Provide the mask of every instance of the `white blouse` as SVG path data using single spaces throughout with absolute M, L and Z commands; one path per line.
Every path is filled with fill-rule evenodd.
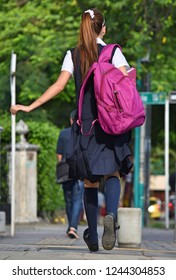
M 128 71 L 130 68 L 130 67 L 125 57 L 119 48 L 118 47 L 115 51 L 115 52 L 112 59 L 112 64 L 117 68 L 122 67 L 120 66 L 125 66 Z M 63 62 L 62 66 L 61 71 L 68 71 L 72 76 L 74 72 L 74 67 L 72 57 L 71 52 L 72 51 L 68 50 L 63 61 Z M 107 45 L 99 38 L 97 38 L 97 43 L 103 45 L 101 46 Z

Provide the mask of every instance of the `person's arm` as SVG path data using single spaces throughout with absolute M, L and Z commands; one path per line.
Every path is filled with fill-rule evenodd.
M 126 76 L 128 76 L 127 70 L 131 68 L 130 67 L 125 57 L 119 48 L 117 48 L 112 59 L 112 64 L 116 67 Z
M 58 163 L 59 162 L 63 161 L 62 160 L 62 156 L 63 157 L 61 154 L 57 154 Z
M 127 70 L 125 66 L 122 66 L 118 68 L 125 76 L 128 76 Z
M 62 161 L 63 157 L 64 147 L 64 135 L 65 131 L 64 133 L 65 130 L 62 130 L 60 133 L 59 137 L 58 137 L 56 149 L 56 154 L 58 162 Z
M 12 114 L 16 114 L 19 111 L 29 112 L 40 106 L 48 101 L 58 94 L 63 91 L 65 87 L 72 75 L 67 71 L 62 71 L 59 76 L 56 82 L 52 85 L 36 100 L 31 104 L 28 106 L 21 105 L 19 104 L 11 106 L 10 111 Z

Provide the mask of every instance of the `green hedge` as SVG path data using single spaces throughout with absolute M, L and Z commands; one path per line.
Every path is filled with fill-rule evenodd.
M 56 146 L 57 140 L 59 133 L 59 129 L 49 121 L 39 121 L 35 122 L 30 120 L 29 121 L 25 121 L 29 128 L 29 132 L 26 136 L 26 138 L 29 143 L 38 145 L 40 147 L 40 151 L 38 152 L 37 165 L 38 192 L 38 211 L 39 215 L 46 215 L 50 218 L 56 210 L 64 208 L 64 203 L 63 192 L 61 186 L 55 183 L 55 168 L 57 160 L 56 155 Z M 11 119 L 9 114 L 2 115 L 0 124 L 4 129 L 1 135 L 1 202 L 7 202 L 8 196 L 8 192 L 7 177 L 8 167 L 6 163 L 6 153 L 5 146 L 11 143 Z M 17 141 L 19 140 L 19 136 L 17 134 Z

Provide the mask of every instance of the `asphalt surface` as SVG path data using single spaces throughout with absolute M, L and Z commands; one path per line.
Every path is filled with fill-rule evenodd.
M 94 253 L 89 251 L 82 238 L 83 231 L 84 231 L 87 225 L 80 225 L 78 231 L 80 238 L 78 239 L 71 239 L 66 236 L 66 225 L 60 224 L 53 224 L 41 222 L 35 224 L 19 225 L 15 226 L 15 237 L 10 237 L 10 226 L 6 226 L 6 233 L 0 233 L 0 260 L 97 260 L 171 260 L 176 260 L 176 242 L 174 242 L 174 235 L 175 237 L 174 229 L 169 229 L 143 228 L 142 233 L 142 242 L 140 248 L 118 248 L 118 242 L 113 250 L 109 251 L 104 250 L 101 244 L 101 238 L 103 230 L 102 226 L 98 227 L 100 250 Z

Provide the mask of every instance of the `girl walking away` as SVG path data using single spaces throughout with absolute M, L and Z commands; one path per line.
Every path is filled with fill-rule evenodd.
M 72 126 L 72 142 L 69 147 L 74 147 L 68 160 L 70 167 L 70 174 L 71 178 L 80 179 L 84 178 L 84 203 L 88 226 L 83 235 L 84 240 L 90 251 L 99 251 L 99 241 L 97 230 L 98 190 L 100 179 L 104 176 L 105 184 L 105 192 L 106 214 L 104 221 L 104 229 L 102 237 L 102 245 L 105 250 L 112 250 L 116 242 L 117 218 L 117 211 L 119 203 L 120 193 L 120 177 L 128 174 L 132 167 L 132 163 L 129 159 L 131 153 L 128 145 L 132 134 L 129 132 L 119 136 L 106 134 L 102 129 L 97 121 L 88 136 L 83 135 L 80 128 L 77 124 L 75 120 Z M 18 105 L 12 106 L 10 110 L 13 115 L 20 111 L 29 112 L 40 106 L 61 92 L 65 87 L 71 77 L 74 75 L 76 91 L 76 99 L 78 104 L 81 85 L 88 71 L 93 63 L 98 60 L 98 56 L 105 45 L 103 38 L 106 32 L 105 20 L 101 12 L 96 9 L 90 9 L 83 12 L 81 20 L 78 44 L 74 49 L 68 50 L 65 56 L 60 74 L 56 82 L 52 85 L 35 101 L 30 106 Z M 88 86 L 85 93 L 82 111 L 82 120 L 85 131 L 90 131 L 92 121 L 97 118 L 97 108 L 94 93 L 93 79 Z M 115 48 L 112 54 L 111 63 L 121 71 L 124 75 L 128 75 L 126 71 L 130 68 L 124 56 L 119 48 Z

